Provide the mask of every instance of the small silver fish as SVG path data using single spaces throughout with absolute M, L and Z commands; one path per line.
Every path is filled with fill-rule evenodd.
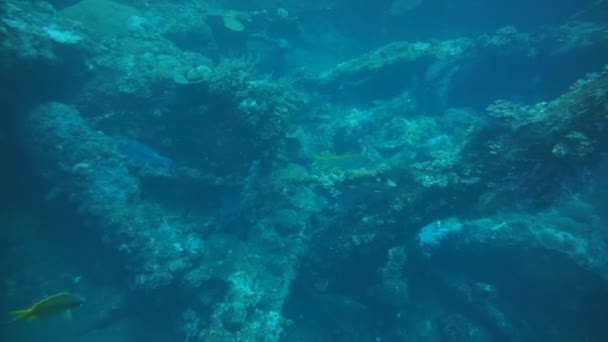
M 160 156 L 155 150 L 148 146 L 140 142 L 130 139 L 123 138 L 119 141 L 117 147 L 124 155 L 128 157 L 142 162 L 160 166 L 169 169 L 173 166 L 173 162 L 171 159 Z

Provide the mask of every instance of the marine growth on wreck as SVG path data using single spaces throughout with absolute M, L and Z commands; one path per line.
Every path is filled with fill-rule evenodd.
M 159 0 L 5 0 L 0 3 L 0 293 L 1 341 L 232 342 L 461 342 L 608 341 L 608 1 L 601 0 L 478 1 L 468 0 L 317 0 L 311 1 Z

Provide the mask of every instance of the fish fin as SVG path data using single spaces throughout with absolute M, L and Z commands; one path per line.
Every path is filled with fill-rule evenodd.
M 160 156 L 158 161 L 161 166 L 166 169 L 171 169 L 173 165 L 173 160 L 168 158 L 161 157 Z
M 10 312 L 10 314 L 14 317 L 7 323 L 11 323 L 24 319 L 30 320 L 35 319 L 35 317 L 36 316 L 31 316 L 31 310 L 29 309 L 25 309 L 21 310 L 15 310 Z M 30 318 L 33 317 L 34 317 L 34 318 Z
M 72 318 L 72 310 L 67 310 L 64 312 L 64 316 L 67 320 L 71 320 Z

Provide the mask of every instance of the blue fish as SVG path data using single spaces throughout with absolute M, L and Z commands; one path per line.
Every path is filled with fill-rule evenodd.
M 170 169 L 174 163 L 171 159 L 163 157 L 150 147 L 140 142 L 133 140 L 124 138 L 119 141 L 117 146 L 122 153 L 128 157 L 138 161 L 155 165 Z

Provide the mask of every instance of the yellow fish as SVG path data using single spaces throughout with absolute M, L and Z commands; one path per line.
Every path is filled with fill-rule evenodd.
M 312 156 L 313 163 L 337 163 L 345 161 L 359 160 L 363 159 L 363 156 L 357 153 L 338 154 L 330 152 L 326 152 L 321 154 Z
M 48 297 L 34 304 L 26 309 L 12 311 L 13 319 L 8 323 L 10 323 L 20 320 L 27 320 L 29 321 L 50 316 L 52 316 L 64 313 L 70 313 L 72 309 L 76 308 L 83 304 L 85 301 L 82 297 L 70 294 L 66 292 L 62 292 Z

